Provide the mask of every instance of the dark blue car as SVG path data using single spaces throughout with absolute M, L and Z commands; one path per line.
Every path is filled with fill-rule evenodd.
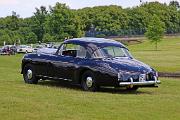
M 140 87 L 157 87 L 160 82 L 158 79 L 158 74 L 154 69 L 147 65 L 133 58 L 128 49 L 124 45 L 119 42 L 113 40 L 100 38 L 77 38 L 73 39 L 67 40 L 63 43 L 60 46 L 56 51 L 51 49 L 50 52 L 48 50 L 30 54 L 25 55 L 22 61 L 22 72 L 24 79 L 25 83 L 32 84 L 37 84 L 39 79 L 60 80 L 68 81 L 74 84 L 80 84 L 85 91 L 95 91 L 101 86 L 125 87 L 129 90 L 136 90 Z

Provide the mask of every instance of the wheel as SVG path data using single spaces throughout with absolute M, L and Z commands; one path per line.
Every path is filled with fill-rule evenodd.
M 137 91 L 139 87 L 135 86 L 133 86 L 132 88 L 130 87 L 125 88 L 129 91 Z
M 30 64 L 29 64 L 25 65 L 25 66 L 23 70 L 23 75 L 25 83 L 30 84 L 37 84 L 38 83 L 38 79 L 37 78 L 35 75 L 34 66 Z
M 25 53 L 27 54 L 28 53 L 27 49 Z
M 90 71 L 87 71 L 83 73 L 81 81 L 81 86 L 84 91 L 90 91 L 95 92 L 97 90 L 98 86 L 97 86 L 94 74 Z

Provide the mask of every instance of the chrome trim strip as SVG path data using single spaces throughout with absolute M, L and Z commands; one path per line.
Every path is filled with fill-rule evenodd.
M 38 77 L 42 77 L 52 79 L 57 79 L 67 81 L 71 81 L 69 82 L 73 81 L 71 79 L 67 79 L 54 77 L 45 76 L 41 75 L 37 75 Z
M 131 82 L 120 82 L 119 85 L 122 86 L 135 85 L 141 85 L 139 86 L 148 85 L 156 85 L 161 83 L 161 81 L 160 80 L 150 81 L 137 82 L 133 82 L 131 79 Z

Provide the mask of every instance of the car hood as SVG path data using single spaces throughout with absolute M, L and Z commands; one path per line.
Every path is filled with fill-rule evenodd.
M 109 65 L 117 71 L 120 72 L 134 72 L 143 73 L 147 73 L 153 70 L 152 69 L 150 66 L 149 66 L 135 59 L 127 58 L 108 58 L 104 59 L 105 62 L 111 64 Z

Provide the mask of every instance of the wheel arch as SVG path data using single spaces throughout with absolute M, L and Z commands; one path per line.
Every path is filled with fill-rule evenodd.
M 90 71 L 93 72 L 93 70 L 89 68 L 82 68 L 78 70 L 75 74 L 75 82 L 76 80 L 79 85 L 81 82 L 82 76 L 86 71 Z
M 24 67 L 28 64 L 32 64 L 31 63 L 30 61 L 23 61 L 21 65 L 21 74 L 23 74 Z

